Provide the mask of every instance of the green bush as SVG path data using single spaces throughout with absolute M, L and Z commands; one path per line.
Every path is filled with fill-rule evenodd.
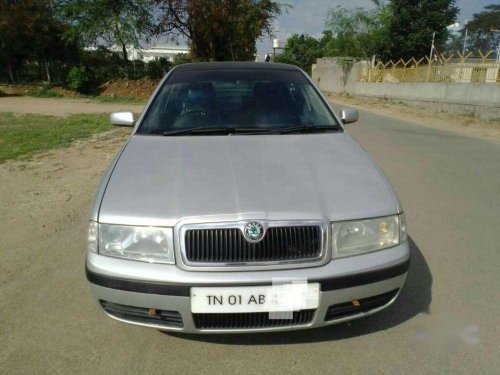
M 147 67 L 146 72 L 148 77 L 154 79 L 162 78 L 169 70 L 170 70 L 172 63 L 165 58 L 160 58 L 151 61 L 147 63 Z
M 83 66 L 78 66 L 71 68 L 67 76 L 67 84 L 69 88 L 74 90 L 80 93 L 86 94 L 90 92 L 92 88 L 92 84 L 93 82 L 91 73 Z
M 118 53 L 109 51 L 106 47 L 100 46 L 96 50 L 88 51 L 84 51 L 81 56 L 81 65 L 86 66 L 91 74 L 93 86 L 97 89 L 99 85 L 108 81 L 118 78 L 122 78 L 126 77 L 126 70 L 122 59 Z

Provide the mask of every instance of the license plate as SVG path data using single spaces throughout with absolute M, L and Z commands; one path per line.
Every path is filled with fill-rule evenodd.
M 299 283 L 295 284 L 287 284 L 267 286 L 223 287 L 195 287 L 191 288 L 191 311 L 194 313 L 234 313 L 257 312 L 282 312 L 295 311 L 307 309 L 316 309 L 319 304 L 319 283 Z

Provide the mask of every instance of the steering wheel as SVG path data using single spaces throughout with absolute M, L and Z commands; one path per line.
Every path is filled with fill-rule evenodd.
M 221 122 L 220 114 L 217 110 L 195 109 L 190 109 L 177 117 L 173 126 L 175 127 L 184 126 L 185 124 L 190 122 L 199 123 L 199 126 L 204 125 L 214 125 Z
M 181 114 L 177 117 L 177 120 L 179 120 L 183 118 L 184 117 L 191 115 L 198 114 L 203 116 L 203 115 L 207 114 L 213 111 L 208 111 L 204 109 L 191 109 Z

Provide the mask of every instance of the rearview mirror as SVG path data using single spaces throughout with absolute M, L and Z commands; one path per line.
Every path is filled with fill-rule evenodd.
M 348 108 L 342 108 L 341 111 L 341 119 L 344 124 L 353 123 L 359 120 L 359 112 L 356 110 Z
M 129 111 L 120 111 L 118 112 L 113 112 L 110 116 L 110 121 L 112 125 L 118 126 L 129 127 L 133 127 L 135 123 L 134 119 L 134 115 L 133 112 Z

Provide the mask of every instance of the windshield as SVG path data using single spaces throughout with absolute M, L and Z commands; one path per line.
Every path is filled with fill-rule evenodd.
M 243 131 L 260 133 L 268 131 L 277 134 L 280 129 L 303 126 L 310 130 L 315 127 L 337 131 L 341 129 L 330 110 L 316 90 L 301 72 L 288 70 L 201 70 L 197 71 L 174 71 L 158 93 L 136 133 L 166 135 L 195 133 L 195 131 L 206 130 L 203 134 L 208 134 L 210 130 L 230 129 L 235 133 Z

